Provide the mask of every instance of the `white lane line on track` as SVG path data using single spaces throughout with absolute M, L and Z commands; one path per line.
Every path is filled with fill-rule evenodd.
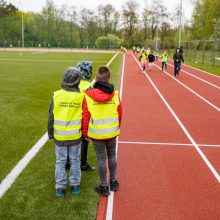
M 187 86 L 176 78 L 172 76 L 172 75 L 165 71 L 162 72 L 168 75 L 168 76 L 180 84 L 195 95 L 201 99 L 209 105 L 215 109 L 220 112 L 220 108 L 217 107 L 217 106 L 210 102 L 206 99 L 200 95 L 192 89 Z M 156 63 L 155 65 L 156 67 L 161 70 L 161 69 Z
M 188 72 L 183 69 L 181 69 L 181 71 L 199 80 L 207 84 L 216 88 L 220 90 L 220 87 L 203 79 L 195 75 Z M 168 65 L 174 68 L 174 66 L 168 63 L 167 62 Z
M 0 59 L 0 61 L 8 61 L 15 62 L 13 61 L 24 62 L 48 62 L 46 63 L 51 62 L 57 62 L 55 63 L 59 62 L 64 63 L 68 63 L 79 62 L 79 60 L 34 60 L 30 59 L 32 60 L 26 59 Z M 96 60 L 91 62 L 95 63 L 105 63 L 105 61 L 101 61 Z
M 198 71 L 200 71 L 207 74 L 212 76 L 215 77 L 220 78 L 220 76 L 215 74 L 210 73 L 206 71 L 202 70 L 199 69 L 185 64 L 182 65 L 185 66 L 186 66 L 190 68 L 194 69 Z
M 44 145 L 48 140 L 48 136 L 47 131 L 37 142 L 24 156 L 16 165 L 11 171 L 3 180 L 0 184 L 0 200 L 6 192 L 11 186 L 22 172 L 28 164 L 36 155 L 39 151 Z M 108 62 L 107 66 L 111 64 L 114 59 L 113 58 Z M 114 58 L 116 57 L 115 55 Z
M 220 76 L 215 74 L 210 73 L 208 72 L 194 67 L 183 63 L 182 65 L 193 69 L 197 71 L 200 71 L 214 77 L 220 78 Z M 172 62 L 174 61 L 172 59 L 168 59 Z
M 195 149 L 201 157 L 219 183 L 220 183 L 220 176 L 202 151 L 197 144 L 188 131 L 183 124 L 174 111 L 163 96 L 152 80 L 146 72 L 144 72 L 144 74 L 149 81 L 160 97 L 164 103 L 175 119 L 179 125 L 182 129 L 185 134 L 193 145 Z M 132 53 L 132 55 L 134 59 L 137 63 L 139 66 L 141 70 L 142 68 L 140 64 L 134 55 Z
M 168 143 L 164 142 L 143 142 L 127 141 L 120 141 L 117 143 L 122 144 L 130 144 L 145 145 L 162 145 L 177 146 L 193 146 L 193 144 L 181 143 L 172 143 L 166 142 Z M 220 144 L 197 144 L 198 146 L 203 147 L 220 147 Z
M 114 197 L 114 192 L 110 192 L 112 193 L 108 196 L 108 200 L 106 214 L 106 220 L 112 220 L 113 213 Z M 123 56 L 123 62 L 121 75 L 120 86 L 120 99 L 122 100 L 123 85 L 124 75 L 125 59 L 125 53 Z M 116 157 L 117 159 L 118 149 L 118 139 L 117 137 L 116 148 Z

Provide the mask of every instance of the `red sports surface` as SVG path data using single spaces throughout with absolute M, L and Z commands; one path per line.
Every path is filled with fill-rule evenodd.
M 125 56 L 122 98 L 123 106 L 123 117 L 118 149 L 118 176 L 121 186 L 118 192 L 114 193 L 112 215 L 106 216 L 106 209 L 112 209 L 106 198 L 101 197 L 97 215 L 97 219 L 131 220 L 154 219 L 220 219 L 220 184 L 219 180 L 220 166 L 220 112 L 172 78 L 167 75 L 155 66 L 152 72 L 146 71 L 151 80 L 143 73 L 134 56 L 127 52 Z M 220 108 L 220 90 L 181 71 L 178 80 L 214 105 Z M 201 78 L 219 87 L 219 78 L 205 73 L 201 71 Z M 183 69 L 200 77 L 200 72 L 189 67 L 182 66 Z M 173 75 L 173 68 L 168 65 L 167 73 Z M 165 103 L 169 104 L 170 110 Z M 160 62 L 155 63 L 160 66 Z

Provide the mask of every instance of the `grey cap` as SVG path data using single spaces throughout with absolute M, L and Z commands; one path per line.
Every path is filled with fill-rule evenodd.
M 70 67 L 65 71 L 62 82 L 62 87 L 65 88 L 73 88 L 78 87 L 79 84 L 81 79 L 81 73 L 79 69 L 74 67 Z

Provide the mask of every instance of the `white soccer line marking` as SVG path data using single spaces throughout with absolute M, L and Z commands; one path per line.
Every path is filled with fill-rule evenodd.
M 120 141 L 117 143 L 122 144 L 132 144 L 147 145 L 163 145 L 178 146 L 193 146 L 193 144 L 181 143 L 172 143 L 166 142 L 168 143 L 164 142 L 143 142 L 127 141 Z M 219 145 L 207 144 L 197 144 L 198 146 L 203 147 L 220 147 L 220 143 Z
M 15 62 L 13 61 L 24 62 L 54 62 L 58 63 L 56 62 L 69 63 L 77 62 L 80 60 L 37 60 L 21 59 L 0 59 L 0 61 L 10 61 Z M 100 61 L 94 60 L 96 61 L 92 61 L 90 62 L 97 63 L 105 63 L 105 61 Z
M 196 143 L 195 141 L 185 127 L 174 111 L 163 96 L 159 90 L 151 79 L 148 74 L 144 71 L 144 73 L 147 78 L 162 100 L 168 109 L 176 120 L 179 125 L 182 129 L 185 134 L 193 145 L 194 146 L 196 150 L 204 161 L 215 177 L 220 184 L 220 176 L 213 166 L 212 165 L 205 155 Z M 135 56 L 132 54 L 133 57 L 141 69 L 142 69 L 140 64 L 137 60 Z
M 11 171 L 3 180 L 0 184 L 0 200 L 2 197 L 15 181 L 17 178 L 22 172 L 28 164 L 36 155 L 39 151 L 44 145 L 48 140 L 48 136 L 47 131 L 37 142 L 24 156 L 16 165 Z M 108 62 L 107 66 L 111 64 L 115 57 L 115 56 Z
M 39 52 L 33 52 L 32 54 L 34 55 L 35 54 L 48 53 L 50 51 L 41 51 Z
M 169 74 L 168 72 L 164 71 L 165 75 L 166 74 L 174 80 L 180 84 L 195 95 L 201 99 L 209 105 L 218 111 L 220 111 L 220 108 L 219 108 L 212 103 L 210 102 L 206 99 L 200 95 L 192 89 L 190 88 L 186 85 L 180 81 L 176 78 Z M 156 63 L 155 65 L 156 67 L 161 70 L 161 69 Z
M 108 197 L 107 209 L 106 214 L 106 220 L 112 220 L 113 210 L 114 196 L 114 192 L 111 192 L 111 193 Z M 123 56 L 123 62 L 121 75 L 120 86 L 120 99 L 122 100 L 123 83 L 124 78 L 124 74 L 125 60 L 125 53 Z M 118 139 L 117 137 L 116 148 L 116 157 L 117 159 L 118 149 Z
M 188 72 L 183 69 L 181 69 L 181 71 L 199 80 L 205 83 L 207 83 L 207 84 L 212 86 L 218 89 L 220 89 L 220 87 L 203 79 L 195 75 Z M 168 65 L 174 68 L 174 66 L 168 63 Z
M 32 159 L 39 151 L 46 142 L 47 142 L 48 138 L 47 131 L 38 141 L 28 152 L 16 165 L 11 171 L 4 179 L 0 184 L 0 198 L 2 197 L 15 181 L 17 178 L 25 168 Z

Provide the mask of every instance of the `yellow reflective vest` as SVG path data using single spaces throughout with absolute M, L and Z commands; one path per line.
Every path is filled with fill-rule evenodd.
M 86 94 L 85 97 L 87 102 L 88 110 L 89 111 L 91 115 L 89 123 L 88 133 L 88 137 L 99 140 L 108 139 L 118 136 L 120 133 L 119 124 L 118 107 L 120 103 L 118 93 L 118 91 L 115 91 L 115 94 L 111 100 L 105 103 L 99 103 L 95 101 Z
M 84 93 L 90 88 L 93 88 L 93 86 L 89 81 L 85 80 L 81 80 L 79 86 L 80 91 Z
M 162 62 L 166 62 L 168 59 L 168 54 L 164 53 L 166 54 L 163 53 L 161 56 L 162 60 Z
M 141 58 L 141 62 L 143 62 L 147 61 L 148 56 L 144 53 L 142 53 Z
M 62 89 L 60 90 L 55 92 L 53 97 L 54 107 L 53 111 L 54 117 L 54 138 L 59 141 L 75 140 L 79 139 L 82 135 L 81 131 L 82 115 L 82 106 L 84 97 L 84 93 L 79 93 L 67 91 L 66 91 Z

